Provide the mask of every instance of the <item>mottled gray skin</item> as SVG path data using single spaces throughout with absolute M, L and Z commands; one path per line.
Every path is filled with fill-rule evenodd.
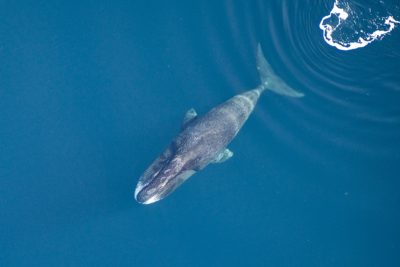
M 260 90 L 255 89 L 236 96 L 214 108 L 200 118 L 196 119 L 187 126 L 175 140 L 176 147 L 176 155 L 185 159 L 187 168 L 193 170 L 201 170 L 213 160 L 219 153 L 223 151 L 236 135 L 253 110 L 260 95 Z
M 172 192 L 190 176 L 214 161 L 218 154 L 224 151 L 226 147 L 236 135 L 253 110 L 261 93 L 265 89 L 261 87 L 235 96 L 225 102 L 214 108 L 204 115 L 195 118 L 186 125 L 181 132 L 173 141 L 166 151 L 151 165 L 141 178 L 135 192 L 135 198 L 140 203 L 149 204 L 159 200 L 165 197 Z

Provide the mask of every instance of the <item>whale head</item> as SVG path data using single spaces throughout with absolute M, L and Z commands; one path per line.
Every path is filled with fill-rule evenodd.
M 148 179 L 148 183 L 144 184 L 139 181 L 136 187 L 135 192 L 135 197 L 136 201 L 142 204 L 151 204 L 160 200 L 164 198 L 174 191 L 178 187 L 188 178 L 195 173 L 195 171 L 185 169 L 185 163 L 181 157 L 176 156 L 170 160 L 164 163 L 166 164 L 160 168 L 160 169 L 148 175 L 151 175 L 151 179 Z

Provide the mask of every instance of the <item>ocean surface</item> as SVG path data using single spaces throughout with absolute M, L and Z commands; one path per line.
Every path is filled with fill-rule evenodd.
M 400 267 L 400 23 L 400 2 L 396 0 L 372 1 L 295 0 L 209 1 L 12 1 L 0 0 L 0 266 L 251 266 Z M 186 111 L 193 107 L 200 115 L 234 95 L 259 86 L 255 57 L 258 42 L 275 72 L 289 85 L 304 94 L 304 98 L 289 98 L 266 91 L 261 97 L 252 115 L 229 147 L 235 155 L 224 163 L 210 165 L 192 177 L 167 198 L 151 205 L 140 205 L 133 197 L 135 186 L 143 172 L 177 134 Z

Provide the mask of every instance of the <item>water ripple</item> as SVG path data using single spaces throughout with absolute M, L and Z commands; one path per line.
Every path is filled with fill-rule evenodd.
M 324 1 L 324 8 L 318 5 L 319 1 L 289 1 L 273 2 L 265 11 L 266 15 L 267 32 L 263 32 L 263 39 L 267 41 L 270 46 L 267 53 L 274 61 L 273 67 L 280 67 L 285 75 L 291 79 L 293 87 L 300 86 L 307 96 L 300 102 L 290 102 L 295 106 L 285 112 L 287 116 L 286 121 L 296 122 L 304 130 L 303 135 L 314 136 L 329 147 L 343 148 L 348 151 L 359 152 L 372 156 L 381 155 L 389 155 L 393 148 L 386 147 L 387 141 L 398 143 L 400 134 L 399 84 L 396 75 L 400 66 L 398 50 L 395 46 L 395 36 L 391 36 L 368 47 L 355 51 L 347 52 L 341 51 L 329 46 L 324 42 L 322 33 L 318 26 L 320 20 L 332 7 L 334 1 Z M 285 122 L 271 121 L 275 119 L 268 116 L 268 126 L 286 142 L 292 143 L 304 150 L 312 151 L 317 159 L 319 154 L 310 143 L 306 143 L 307 137 L 303 140 L 297 139 L 288 133 L 289 129 L 284 126 Z M 263 114 L 263 120 L 267 121 L 267 116 Z M 282 11 L 276 13 L 277 8 Z

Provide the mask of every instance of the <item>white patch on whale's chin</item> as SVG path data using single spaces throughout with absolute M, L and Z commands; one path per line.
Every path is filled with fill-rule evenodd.
M 146 201 L 141 204 L 143 204 L 148 205 L 146 204 L 151 204 L 158 201 L 159 199 L 160 201 L 160 197 L 158 195 L 154 195 L 154 196 L 150 198 Z

